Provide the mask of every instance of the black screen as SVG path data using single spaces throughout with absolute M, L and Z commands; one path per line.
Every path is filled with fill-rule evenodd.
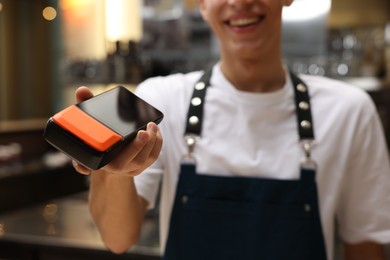
M 120 86 L 98 95 L 92 98 L 77 104 L 79 108 L 111 129 L 124 137 L 128 136 L 137 130 L 145 128 L 146 124 L 149 122 L 159 123 L 163 118 L 163 114 L 158 110 L 125 88 Z

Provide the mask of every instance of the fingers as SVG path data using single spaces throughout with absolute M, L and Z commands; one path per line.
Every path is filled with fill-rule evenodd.
M 151 122 L 148 125 L 146 130 L 142 130 L 138 132 L 136 138 L 120 152 L 116 158 L 109 164 L 104 167 L 107 171 L 118 173 L 122 173 L 128 175 L 134 176 L 140 173 L 152 164 L 157 158 L 161 150 L 162 146 L 162 137 L 158 127 L 156 124 Z
M 77 172 L 79 172 L 81 174 L 86 175 L 90 175 L 91 172 L 92 171 L 87 168 L 81 165 L 77 162 L 73 160 L 72 162 L 73 166 Z
M 157 129 L 156 136 L 155 145 L 154 145 L 149 157 L 154 161 L 152 163 L 157 159 L 160 154 L 162 147 L 163 143 L 163 139 L 161 133 L 156 125 L 155 125 Z
M 76 91 L 76 94 L 75 92 L 77 102 L 80 102 L 90 98 L 93 97 L 93 94 L 90 89 L 84 86 L 80 86 Z
M 157 158 L 160 152 L 162 145 L 162 138 L 157 126 L 153 123 L 149 123 L 147 127 L 147 131 L 149 135 L 149 139 L 142 150 L 136 155 L 132 161 L 133 161 L 134 165 L 138 165 L 140 168 L 144 168 L 150 166 Z
M 149 141 L 150 137 L 148 132 L 143 130 L 139 130 L 135 138 L 126 146 L 121 150 L 114 160 L 104 167 L 111 172 L 133 172 L 140 167 L 134 162 L 134 158 L 142 151 Z M 130 167 L 126 165 L 131 164 Z

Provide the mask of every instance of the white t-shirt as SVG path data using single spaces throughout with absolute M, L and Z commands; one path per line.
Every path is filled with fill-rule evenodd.
M 301 79 L 308 85 L 310 93 L 315 139 L 312 155 L 318 166 L 316 177 L 319 195 L 320 213 L 329 260 L 333 256 L 334 246 L 334 229 L 336 218 L 342 240 L 352 243 L 369 240 L 385 243 L 390 242 L 390 172 L 388 152 L 382 128 L 374 104 L 364 91 L 339 81 L 316 76 L 300 75 Z M 202 134 L 196 145 L 194 153 L 197 163 L 197 172 L 218 175 L 271 177 L 277 179 L 299 179 L 300 163 L 305 154 L 298 140 L 297 125 L 292 84 L 288 74 L 285 86 L 280 90 L 270 93 L 252 93 L 239 91 L 225 78 L 217 63 L 214 67 L 205 101 Z M 169 222 L 178 179 L 180 162 L 188 150 L 184 141 L 185 122 L 194 84 L 201 77 L 202 71 L 148 79 L 139 86 L 137 94 L 162 111 L 165 116 L 160 126 L 164 141 L 162 152 L 157 162 L 135 179 L 138 192 L 154 207 L 161 180 L 160 219 L 160 242 L 163 250 L 167 239 Z

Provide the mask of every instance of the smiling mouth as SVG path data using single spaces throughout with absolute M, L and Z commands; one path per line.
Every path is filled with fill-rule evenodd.
M 260 23 L 264 18 L 264 16 L 257 16 L 259 17 L 247 18 L 243 18 L 231 20 L 230 20 L 225 23 L 231 26 L 240 27 L 244 27 L 254 25 Z

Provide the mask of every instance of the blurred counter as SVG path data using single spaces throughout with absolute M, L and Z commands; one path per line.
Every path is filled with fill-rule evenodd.
M 116 255 L 108 251 L 103 244 L 96 227 L 93 222 L 88 210 L 87 192 L 78 193 L 78 194 L 56 199 L 37 205 L 0 214 L 0 259 L 4 258 L 9 259 L 60 260 L 70 259 L 75 260 L 80 259 L 126 259 L 151 260 L 160 259 L 160 253 L 158 239 L 158 224 L 157 217 L 153 215 L 147 216 L 145 220 L 144 225 L 139 243 L 126 253 L 121 255 Z

